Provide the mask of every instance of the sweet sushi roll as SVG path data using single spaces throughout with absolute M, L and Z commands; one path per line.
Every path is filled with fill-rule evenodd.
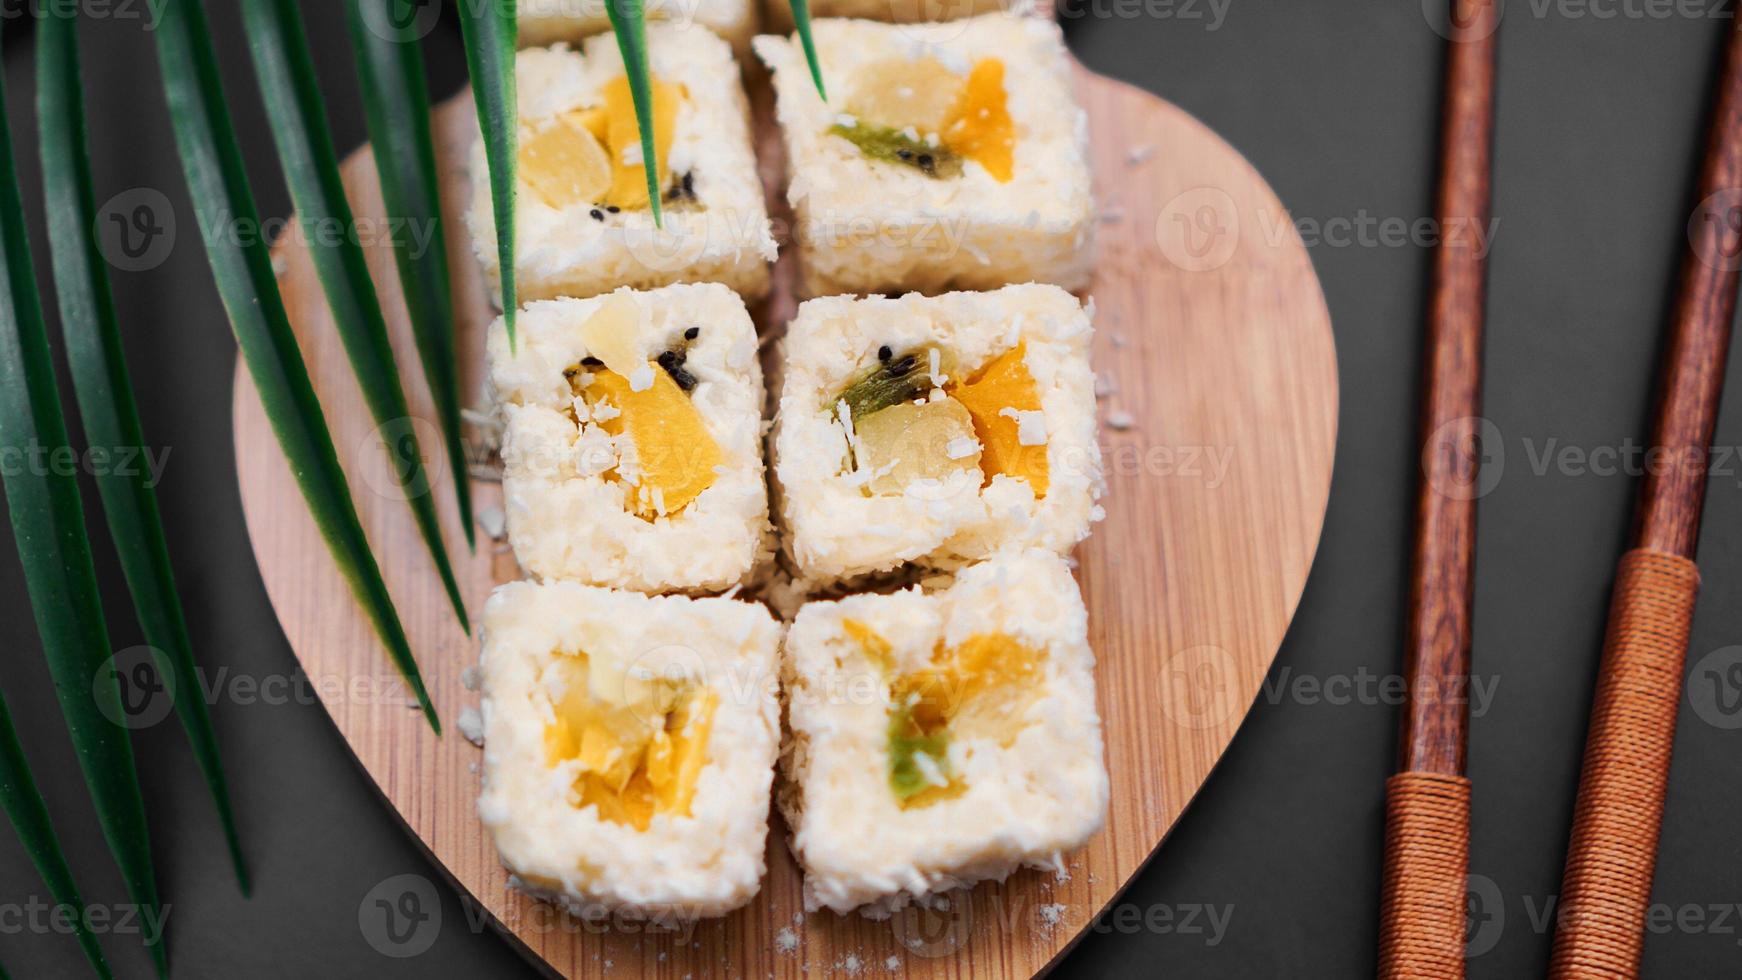
M 1022 0 L 810 0 L 809 9 L 812 18 L 852 18 L 903 23 L 953 20 L 996 11 L 1017 11 L 1033 4 Z M 794 26 L 790 0 L 768 0 L 767 15 L 769 30 L 778 33 L 789 33 Z
M 518 42 L 524 46 L 545 46 L 560 42 L 578 42 L 589 36 L 612 31 L 606 0 L 518 0 Z M 751 39 L 760 28 L 759 0 L 645 0 L 645 17 L 649 24 L 664 22 L 682 25 L 699 25 L 726 40 L 740 59 L 749 56 Z
M 516 346 L 511 349 L 500 317 L 486 339 L 491 391 L 503 421 L 504 499 L 508 538 L 522 568 L 537 577 L 653 592 L 723 590 L 744 582 L 772 551 L 762 450 L 764 390 L 754 328 L 742 300 L 723 284 L 686 284 L 639 292 L 624 288 L 600 297 L 533 302 L 519 311 Z
M 662 189 L 663 227 L 655 227 L 643 164 L 640 133 L 615 35 L 596 35 L 583 41 L 584 55 L 563 45 L 523 50 L 517 54 L 518 113 L 516 287 L 520 302 L 564 296 L 587 297 L 622 286 L 648 288 L 679 282 L 723 282 L 752 300 L 768 292 L 770 263 L 776 253 L 750 137 L 747 102 L 729 46 L 705 29 L 656 24 L 648 27 L 658 184 Z M 472 199 L 468 217 L 474 248 L 499 303 L 501 281 L 488 171 L 481 142 L 472 149 Z
M 830 297 L 802 303 L 784 338 L 781 359 L 783 378 L 771 453 L 790 563 L 800 581 L 820 587 L 910 564 L 953 567 L 1004 548 L 1036 546 L 1064 554 L 1088 535 L 1103 487 L 1089 351 L 1092 330 L 1088 313 L 1072 295 L 1055 286 L 1028 284 L 982 293 L 866 298 Z
M 792 849 L 803 868 L 805 908 L 883 915 L 911 901 L 986 879 L 1001 879 L 1020 866 L 1055 868 L 1103 825 L 1109 794 L 1084 605 L 1064 559 L 1035 549 L 968 567 L 946 591 L 859 595 L 802 606 L 785 640 L 782 668 L 790 735 L 777 799 L 792 834 Z
M 484 756 L 479 812 L 505 866 L 525 889 L 584 914 L 612 911 L 679 919 L 720 915 L 744 904 L 757 892 L 762 875 L 772 776 L 779 745 L 778 665 L 781 625 L 760 605 L 720 598 L 656 597 L 565 582 L 541 584 L 524 581 L 500 586 L 485 606 L 481 674 Z
M 755 40 L 756 51 L 774 72 L 779 118 L 788 157 L 789 195 L 797 221 L 802 292 L 807 295 L 994 288 L 1008 283 L 1049 282 L 1074 290 L 1087 287 L 1091 270 L 1093 218 L 1085 114 L 1073 99 L 1068 56 L 1057 24 L 1034 17 L 992 14 L 947 23 L 898 26 L 859 20 L 824 20 L 812 27 L 831 101 L 819 98 L 797 40 L 766 35 Z

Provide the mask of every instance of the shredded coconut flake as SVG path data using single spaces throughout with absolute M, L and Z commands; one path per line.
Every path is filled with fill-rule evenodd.
M 460 713 L 456 721 L 457 726 L 462 735 L 470 742 L 476 746 L 482 746 L 484 742 L 484 734 L 483 721 L 479 712 L 474 707 L 465 707 Z
M 1014 419 L 1018 425 L 1018 441 L 1021 446 L 1037 446 L 1047 444 L 1048 440 L 1044 413 L 1040 411 L 1027 411 L 1006 407 L 1000 411 L 999 415 Z
M 652 365 L 644 364 L 632 372 L 628 380 L 631 390 L 635 392 L 646 391 L 652 387 L 655 379 Z
M 788 927 L 782 927 L 775 936 L 775 948 L 782 953 L 790 953 L 796 950 L 799 944 L 799 937 L 793 929 Z
M 946 446 L 946 456 L 952 460 L 966 458 L 973 455 L 978 450 L 978 445 L 972 438 L 965 436 L 959 436 L 952 439 Z
M 1135 423 L 1134 417 L 1128 412 L 1121 410 L 1117 410 L 1110 413 L 1107 417 L 1107 425 L 1116 430 L 1127 430 L 1133 427 Z

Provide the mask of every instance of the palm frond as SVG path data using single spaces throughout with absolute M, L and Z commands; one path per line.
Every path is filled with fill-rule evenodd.
M 415 38 L 397 38 L 371 27 L 362 5 L 381 0 L 346 0 L 347 17 L 374 159 L 387 215 L 405 222 L 408 229 L 427 229 L 429 233 L 420 248 L 404 238 L 394 238 L 394 252 L 400 281 L 425 378 L 442 428 L 461 518 L 469 549 L 476 546 L 468 465 L 461 430 L 461 412 L 455 345 L 455 324 L 424 64 L 420 47 Z
M 820 62 L 812 35 L 811 19 L 808 0 L 789 0 L 796 31 L 799 35 L 812 77 L 820 97 L 826 103 L 828 98 L 820 66 Z
M 436 732 L 441 729 L 403 628 L 359 520 L 337 453 L 283 306 L 267 248 L 257 235 L 224 234 L 224 229 L 259 227 L 259 218 L 223 94 L 215 56 L 200 0 L 162 0 L 160 22 L 154 34 L 175 136 L 194 205 L 206 227 L 217 231 L 203 236 L 216 285 L 263 405 L 311 512 L 339 568 Z
M 4 808 L 18 836 L 56 902 L 82 911 L 85 907 L 55 832 L 52 818 L 30 770 L 4 700 L 0 697 L 0 807 Z M 81 915 L 73 923 L 76 938 L 93 968 L 100 977 L 110 980 L 113 974 L 85 916 Z M 0 980 L 4 980 L 4 970 L 0 968 Z
M 143 453 L 145 443 L 122 345 L 111 288 L 94 234 L 97 221 L 87 143 L 75 16 L 50 12 L 37 26 L 37 113 L 46 211 L 66 219 L 48 222 L 52 264 L 70 367 L 88 445 Z M 94 475 L 115 545 L 146 640 L 157 651 L 158 665 L 178 691 L 197 691 L 196 664 L 153 486 L 142 470 L 115 468 Z M 174 702 L 218 812 L 239 885 L 246 894 L 249 884 L 226 779 L 206 701 L 200 697 L 180 697 Z
M 606 0 L 606 6 L 621 54 L 637 120 L 650 204 L 656 227 L 662 226 L 661 189 L 658 184 L 653 102 L 643 0 Z
M 385 321 L 362 248 L 353 233 L 357 223 L 348 203 L 299 11 L 294 0 L 243 0 L 242 10 L 253 61 L 274 140 L 299 219 L 308 231 L 310 255 L 359 386 L 394 464 L 392 468 L 461 624 L 470 632 L 469 621 L 435 512 L 433 491 L 395 361 Z M 343 235 L 322 234 L 323 229 L 342 229 Z
M 6 499 L 34 616 L 54 685 L 101 827 L 133 901 L 144 909 L 157 910 L 158 898 L 144 807 L 128 732 L 118 721 L 124 717 L 118 683 L 109 660 L 113 652 L 106 629 L 77 485 L 70 467 L 1 467 Z M 48 452 L 48 459 L 71 452 L 44 326 L 15 169 L 9 128 L 0 112 L 0 293 L 0 446 Z M 148 943 L 159 975 L 168 973 L 162 938 Z
M 500 287 L 506 333 L 512 350 L 516 340 L 515 237 L 515 209 L 518 125 L 515 62 L 517 27 L 516 0 L 469 0 L 457 4 L 473 94 L 489 170 L 500 273 Z

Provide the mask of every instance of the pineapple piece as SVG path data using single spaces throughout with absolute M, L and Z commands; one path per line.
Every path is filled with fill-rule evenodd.
M 582 654 L 559 661 L 557 667 L 563 674 L 564 693 L 554 706 L 556 720 L 545 732 L 550 765 L 575 759 L 582 768 L 575 784 L 579 807 L 596 806 L 601 819 L 646 830 L 657 812 L 688 817 L 697 779 L 706 762 L 706 752 L 717 696 L 705 689 L 683 693 L 664 681 L 601 677 L 594 661 Z
M 594 120 L 588 109 L 565 114 L 543 130 L 522 143 L 517 154 L 519 174 L 547 206 L 558 209 L 597 201 L 612 185 L 612 166 L 594 128 Z
M 898 131 L 911 127 L 921 134 L 940 134 L 952 118 L 963 87 L 963 79 L 933 57 L 922 56 L 914 58 L 897 57 L 880 60 L 861 70 L 852 96 L 847 102 L 850 112 L 862 120 Z
M 612 371 L 636 381 L 635 374 L 646 366 L 646 359 L 637 338 L 640 316 L 640 307 L 630 294 L 618 292 L 608 295 L 600 306 L 581 326 L 580 335 L 589 352 Z
M 580 392 L 597 419 L 599 405 L 607 403 L 619 413 L 598 423 L 611 436 L 628 435 L 635 445 L 640 477 L 631 494 L 630 510 L 648 521 L 678 513 L 713 483 L 724 457 L 700 413 L 669 373 L 643 360 L 641 369 L 633 373 L 652 376 L 652 384 L 639 391 L 622 375 L 607 368 L 592 371 L 591 380 Z
M 990 362 L 976 377 L 957 387 L 952 392 L 972 417 L 974 429 L 984 449 L 979 461 L 988 481 L 1001 474 L 1028 481 L 1037 499 L 1045 496 L 1048 486 L 1047 446 L 1043 445 L 1022 445 L 1020 421 L 1013 414 L 1041 410 L 1037 386 L 1025 363 L 1025 343 L 1019 345 Z
M 1004 63 L 998 59 L 983 59 L 974 65 L 943 134 L 943 142 L 955 152 L 982 165 L 995 180 L 1005 184 L 1012 179 L 1014 171 L 1014 125 L 1008 110 L 1004 79 Z
M 885 408 L 855 422 L 858 466 L 874 474 L 865 488 L 872 494 L 901 494 L 916 480 L 942 481 L 959 472 L 977 472 L 981 462 L 981 447 L 974 434 L 974 420 L 959 401 L 946 397 L 938 401 L 905 402 Z
M 643 162 L 639 128 L 627 76 L 619 76 L 606 84 L 604 90 L 609 158 L 613 170 L 611 184 L 603 203 L 627 209 L 649 208 L 649 194 Z M 682 95 L 681 86 L 654 78 L 651 84 L 654 147 L 657 185 L 663 189 L 669 179 L 669 153 L 674 134 L 679 101 Z

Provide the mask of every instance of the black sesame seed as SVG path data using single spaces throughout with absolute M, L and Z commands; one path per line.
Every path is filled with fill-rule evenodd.
M 604 221 L 604 214 L 599 208 L 594 208 L 589 212 L 591 217 L 595 220 L 600 221 Z
M 892 364 L 890 368 L 891 372 L 898 375 L 904 375 L 914 370 L 917 365 L 916 357 L 910 353 Z
M 683 176 L 682 181 L 683 193 L 690 198 L 695 198 L 695 193 L 693 183 L 693 173 L 687 171 Z
M 700 330 L 699 326 L 692 326 L 685 331 L 683 336 L 687 340 L 693 341 L 699 336 Z
M 611 205 L 606 208 L 609 213 L 614 214 L 620 213 L 621 209 L 619 206 Z
M 880 362 L 886 363 L 892 359 L 893 353 L 891 347 L 884 345 L 879 348 L 878 353 L 878 358 Z
M 673 349 L 660 353 L 656 362 L 669 374 L 680 389 L 687 392 L 693 390 L 698 380 L 685 368 L 686 352 L 680 349 Z
M 904 148 L 900 148 L 896 150 L 896 154 L 899 159 L 903 161 L 909 161 L 913 159 L 914 155 L 911 150 Z
M 603 361 L 596 357 L 592 356 L 588 356 L 582 359 L 581 364 L 587 367 L 598 367 L 603 366 Z

